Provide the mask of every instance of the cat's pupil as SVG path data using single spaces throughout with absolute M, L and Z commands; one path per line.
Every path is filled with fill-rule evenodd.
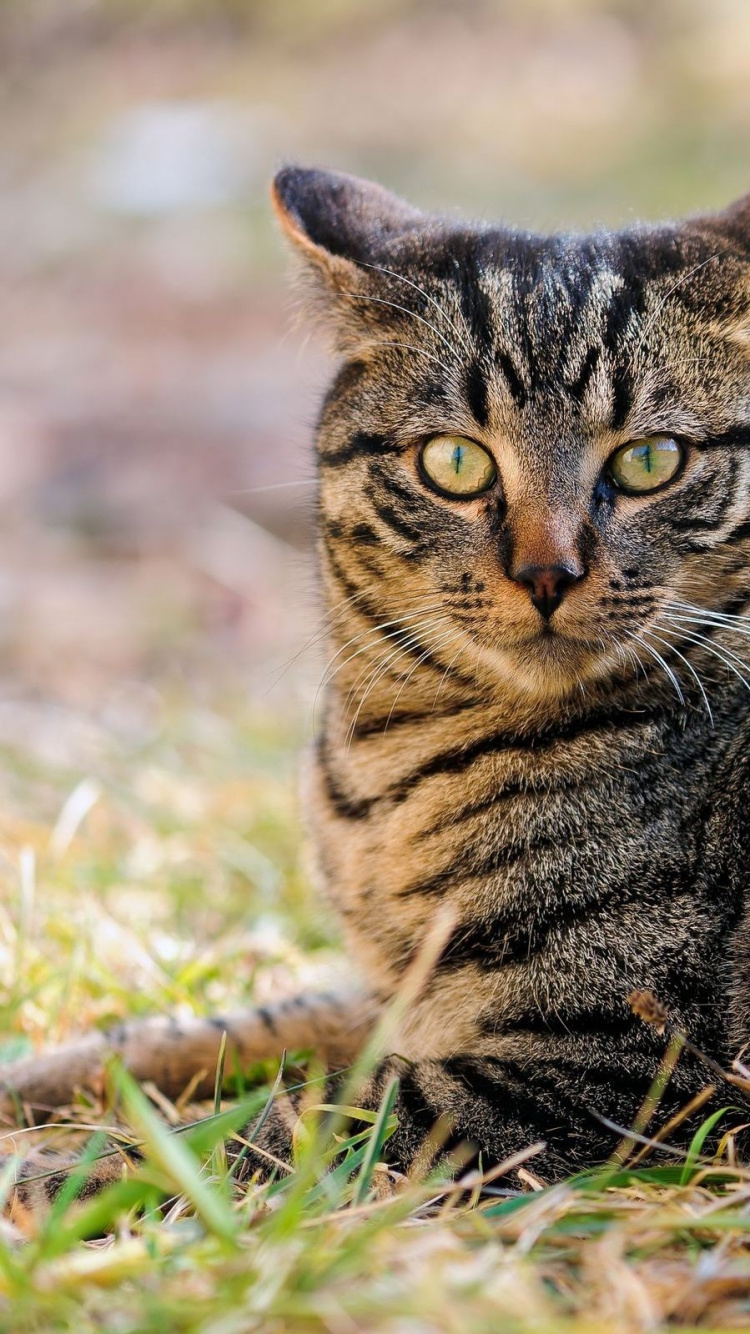
M 463 456 L 465 451 L 461 445 L 457 445 L 454 449 L 452 458 L 453 468 L 457 476 L 460 472 Z

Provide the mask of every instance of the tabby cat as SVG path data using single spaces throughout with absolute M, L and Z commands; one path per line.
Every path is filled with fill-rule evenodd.
M 605 1159 L 635 1116 L 663 1059 L 665 1036 L 633 1015 L 628 996 L 649 989 L 707 1056 L 726 1064 L 750 1036 L 749 671 L 743 656 L 750 604 L 750 198 L 715 216 L 618 232 L 546 237 L 429 216 L 372 184 L 344 175 L 288 167 L 274 181 L 280 223 L 299 254 L 313 306 L 332 332 L 341 363 L 321 412 L 317 439 L 319 548 L 331 650 L 320 739 L 308 773 L 307 810 L 324 890 L 340 915 L 359 994 L 303 998 L 213 1022 L 136 1024 L 4 1069 L 5 1113 L 19 1103 L 38 1119 L 100 1076 L 105 1053 L 117 1050 L 135 1073 L 176 1096 L 199 1070 L 208 1092 L 223 1028 L 241 1061 L 315 1045 L 333 1070 L 350 1062 L 448 904 L 453 923 L 385 1058 L 360 1096 L 375 1106 L 394 1073 L 400 1081 L 390 1159 L 408 1168 L 439 1119 L 449 1146 L 468 1143 L 488 1167 L 536 1140 L 547 1145 L 533 1169 L 546 1180 Z M 696 1056 L 682 1053 L 659 1108 L 662 1123 L 706 1083 Z M 266 1125 L 266 1145 L 288 1155 L 289 1118 L 279 1114 Z

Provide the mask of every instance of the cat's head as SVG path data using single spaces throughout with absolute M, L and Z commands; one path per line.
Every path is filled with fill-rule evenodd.
M 419 212 L 377 186 L 347 176 L 289 167 L 277 176 L 273 194 L 284 228 L 303 256 L 315 304 L 332 328 L 343 363 L 324 406 L 319 434 L 320 522 L 339 604 L 360 600 L 381 623 L 399 617 L 428 654 L 477 665 L 538 700 L 561 695 L 640 659 L 683 655 L 698 624 L 686 607 L 726 610 L 750 591 L 750 198 L 722 214 L 669 225 L 634 227 L 622 232 L 540 237 L 502 227 L 456 223 Z

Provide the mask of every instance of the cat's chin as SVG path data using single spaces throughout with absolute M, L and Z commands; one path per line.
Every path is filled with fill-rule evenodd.
M 579 697 L 586 684 L 604 681 L 616 668 L 622 669 L 622 660 L 614 648 L 609 652 L 603 649 L 600 640 L 595 642 L 554 633 L 543 632 L 511 645 L 479 649 L 480 661 L 495 674 L 505 689 L 525 699 L 539 702 L 561 700 L 575 692 Z

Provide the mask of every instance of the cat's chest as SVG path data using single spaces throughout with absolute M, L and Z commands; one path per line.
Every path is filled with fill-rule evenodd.
M 341 811 L 323 838 L 336 881 L 334 896 L 350 912 L 387 910 L 390 919 L 418 928 L 444 901 L 455 903 L 459 911 L 514 923 L 519 915 L 544 917 L 550 906 L 564 902 L 586 904 L 628 894 L 635 882 L 678 886 L 692 875 L 704 817 L 708 773 L 700 747 L 660 732 L 656 724 L 636 717 L 628 727 L 606 722 L 537 744 L 506 746 L 496 729 L 460 745 L 417 754 L 405 747 L 388 768 L 352 769 L 352 758 L 344 755 L 335 780 L 353 795 L 348 816 Z

